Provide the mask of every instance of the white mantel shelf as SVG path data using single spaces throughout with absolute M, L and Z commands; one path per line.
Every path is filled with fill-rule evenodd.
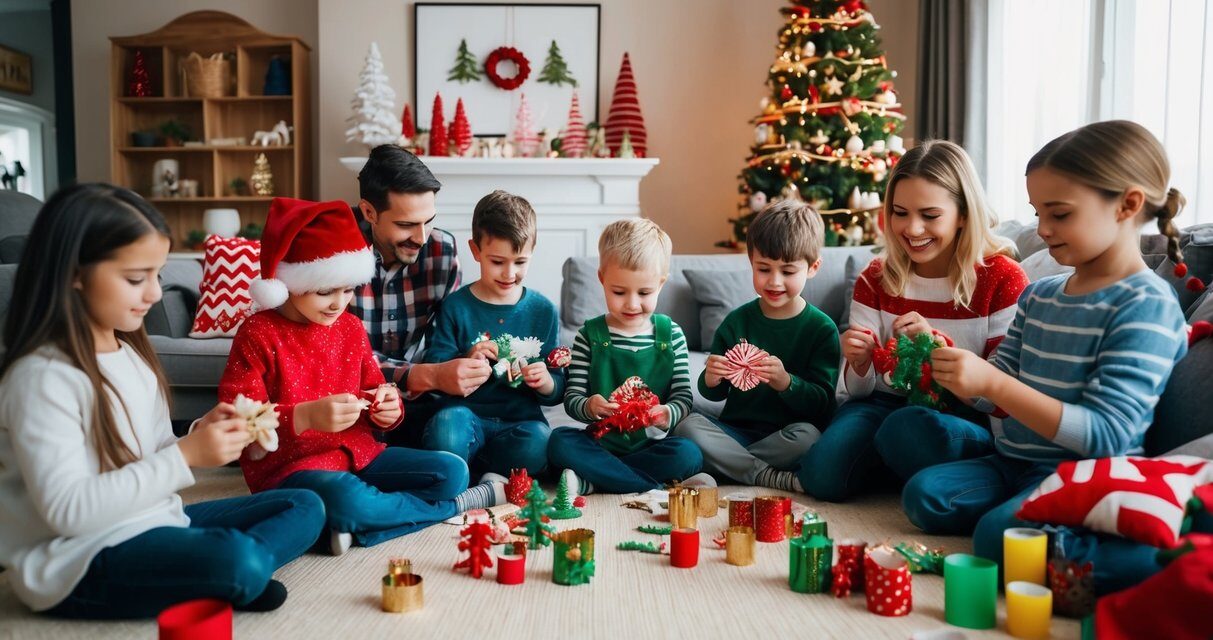
M 480 277 L 478 265 L 470 259 L 467 242 L 471 235 L 471 217 L 475 204 L 494 189 L 502 189 L 528 199 L 536 210 L 538 221 L 536 253 L 524 284 L 559 303 L 562 264 L 568 257 L 596 255 L 598 237 L 603 227 L 620 218 L 640 216 L 639 183 L 660 161 L 655 158 L 620 159 L 584 158 L 469 158 L 420 156 L 422 160 L 443 186 L 437 197 L 438 216 L 437 225 L 455 235 L 466 284 Z M 340 163 L 356 175 L 366 163 L 366 157 L 344 157 Z

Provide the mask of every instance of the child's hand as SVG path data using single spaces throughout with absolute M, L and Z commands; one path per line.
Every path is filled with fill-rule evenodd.
M 860 326 L 853 326 L 842 334 L 840 341 L 842 354 L 844 358 L 857 375 L 863 376 L 867 374 L 869 370 L 873 351 L 878 347 L 876 336 L 871 330 Z
M 898 317 L 893 321 L 892 330 L 895 335 L 906 335 L 912 337 L 922 333 L 932 333 L 932 328 L 925 319 L 919 313 L 911 311 Z
M 548 396 L 555 390 L 555 383 L 544 361 L 541 360 L 527 365 L 522 369 L 524 383 L 530 388 L 534 390 L 541 395 Z
M 498 346 L 496 342 L 491 340 L 484 340 L 472 346 L 467 353 L 466 357 L 471 359 L 486 360 L 498 360 Z
M 723 355 L 708 355 L 706 362 L 704 382 L 708 388 L 716 388 L 721 382 L 730 372 L 727 360 Z
M 296 434 L 307 430 L 334 433 L 343 431 L 353 425 L 361 415 L 362 404 L 357 396 L 348 393 L 332 395 L 318 400 L 296 404 L 294 411 L 294 422 Z
M 611 416 L 618 410 L 619 406 L 617 403 L 612 403 L 598 393 L 589 398 L 586 408 L 586 410 L 592 420 L 598 421 Z
M 374 397 L 369 412 L 369 416 L 372 422 L 381 427 L 386 428 L 395 424 L 403 412 L 403 408 L 397 388 L 390 384 L 385 384 L 372 391 L 363 392 Z
M 437 365 L 437 389 L 449 395 L 459 397 L 466 397 L 474 392 L 490 378 L 493 372 L 491 367 L 485 359 L 477 358 L 459 358 Z
M 250 439 L 246 421 L 241 418 L 216 419 L 217 412 L 226 406 L 229 410 L 232 405 L 219 405 L 200 420 L 191 432 L 178 441 L 178 446 L 187 464 L 192 467 L 215 467 L 227 464 L 238 459 Z
M 651 421 L 651 426 L 656 427 L 666 432 L 670 427 L 671 412 L 669 406 L 663 404 L 652 407 L 649 412 L 649 416 Z
M 754 371 L 762 378 L 766 380 L 768 385 L 777 392 L 781 392 L 787 389 L 791 383 L 791 376 L 786 370 L 781 360 L 775 356 L 767 355 L 758 365 L 754 367 Z
M 933 377 L 940 385 L 960 398 L 987 397 L 991 389 L 998 381 L 1000 375 L 1005 375 L 997 368 L 981 357 L 965 349 L 950 347 L 942 347 L 934 350 L 931 355 L 931 368 Z

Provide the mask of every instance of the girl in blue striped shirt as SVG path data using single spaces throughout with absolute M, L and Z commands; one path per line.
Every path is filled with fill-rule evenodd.
M 1003 530 L 1025 524 L 1014 517 L 1025 498 L 1064 460 L 1098 458 L 1141 453 L 1143 437 L 1175 362 L 1186 353 L 1184 319 L 1173 288 L 1146 266 L 1139 249 L 1140 225 L 1151 219 L 1168 238 L 1168 256 L 1177 263 L 1182 260 L 1173 219 L 1185 202 L 1181 193 L 1168 187 L 1170 169 L 1163 147 L 1143 126 L 1127 121 L 1107 121 L 1085 126 L 1049 142 L 1029 161 L 1026 174 L 1030 201 L 1039 219 L 1038 232 L 1057 262 L 1074 267 L 1074 272 L 1042 279 L 1028 286 L 1019 299 L 1017 312 L 1005 339 L 989 362 L 964 349 L 938 349 L 933 356 L 933 373 L 940 384 L 960 397 L 972 397 L 998 417 L 993 422 L 996 453 L 985 457 L 935 466 L 922 471 L 910 479 L 903 495 L 904 508 L 913 523 L 929 533 L 973 533 L 976 554 L 1001 562 Z M 1096 589 L 1103 594 L 1131 585 L 1158 570 L 1154 549 L 1122 538 L 1098 536 L 1082 530 L 1058 533 L 1068 558 L 1094 562 Z

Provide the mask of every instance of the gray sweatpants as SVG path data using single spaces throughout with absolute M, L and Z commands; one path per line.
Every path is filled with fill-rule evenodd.
M 674 430 L 674 435 L 685 437 L 696 443 L 702 451 L 704 460 L 703 471 L 752 486 L 758 474 L 769 466 L 786 471 L 796 470 L 802 457 L 821 436 L 819 429 L 807 422 L 790 424 L 780 430 L 764 436 L 747 430 L 731 427 L 717 420 L 698 413 L 693 413 L 682 420 Z

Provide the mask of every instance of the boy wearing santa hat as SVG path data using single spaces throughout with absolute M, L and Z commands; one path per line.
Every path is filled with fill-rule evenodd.
M 343 553 L 353 541 L 368 547 L 469 510 L 504 503 L 504 486 L 487 482 L 467 489 L 468 468 L 455 454 L 384 446 L 371 433 L 395 428 L 404 416 L 403 402 L 395 386 L 386 384 L 361 321 L 346 311 L 356 286 L 371 280 L 375 262 L 349 206 L 339 201 L 319 203 L 286 198 L 273 199 L 262 239 L 261 276 L 250 285 L 250 294 L 260 311 L 247 319 L 236 334 L 219 390 L 220 401 L 232 403 L 237 395 L 277 404 L 279 448 L 272 452 L 250 445 L 239 462 L 252 492 L 282 487 L 309 489 L 317 492 L 325 503 L 330 530 L 329 547 L 334 554 Z

